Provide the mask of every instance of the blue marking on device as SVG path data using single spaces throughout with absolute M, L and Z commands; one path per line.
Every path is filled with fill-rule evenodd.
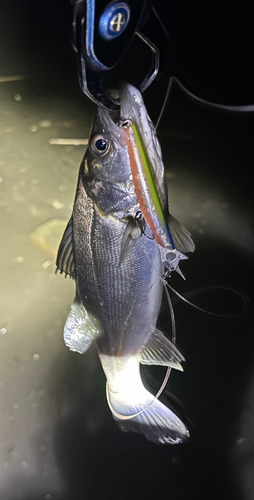
M 100 19 L 99 28 L 99 32 L 103 39 L 108 40 L 112 40 L 116 38 L 122 34 L 125 30 L 129 22 L 130 16 L 130 10 L 127 4 L 123 2 L 115 2 L 107 6 L 102 15 Z

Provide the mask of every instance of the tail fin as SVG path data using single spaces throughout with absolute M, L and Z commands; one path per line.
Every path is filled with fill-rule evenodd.
M 186 426 L 177 415 L 145 389 L 142 382 L 139 371 L 139 363 L 137 357 L 120 358 L 116 358 L 100 355 L 101 361 L 108 380 L 107 385 L 107 394 L 108 402 L 114 418 L 123 431 L 132 431 L 144 434 L 148 440 L 156 443 L 169 444 L 176 444 L 184 442 L 190 435 Z
M 132 418 L 124 420 L 112 414 L 123 432 L 124 431 L 131 431 L 141 433 L 150 441 L 163 444 L 178 444 L 184 442 L 189 436 L 189 431 L 179 417 L 175 414 L 167 407 L 154 397 L 144 388 L 144 398 L 142 402 L 138 401 L 128 404 L 128 401 L 122 401 L 118 398 L 116 398 L 114 393 L 109 393 L 111 405 L 116 412 L 124 416 L 139 414 Z

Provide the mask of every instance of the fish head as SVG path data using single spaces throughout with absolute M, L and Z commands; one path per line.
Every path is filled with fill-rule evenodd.
M 131 175 L 128 152 L 126 130 L 122 127 L 118 125 L 117 121 L 106 109 L 98 108 L 94 121 L 90 138 L 84 161 L 84 172 L 86 177 L 92 179 L 99 181 L 113 183 L 113 184 L 125 182 Z
M 98 108 L 94 121 L 91 135 L 85 158 L 85 164 L 84 169 L 87 176 L 111 182 L 122 182 L 131 176 L 130 162 L 127 144 L 129 139 L 124 123 L 128 121 L 136 125 L 140 136 L 153 173 L 156 180 L 156 184 L 164 183 L 164 167 L 162 159 L 161 148 L 157 137 L 155 128 L 147 112 L 141 93 L 134 86 L 125 83 L 121 87 L 119 92 L 120 106 L 120 118 L 110 114 L 108 110 L 102 108 Z
M 124 218 L 138 210 L 138 203 L 133 181 L 130 154 L 130 137 L 128 131 L 128 123 L 135 123 L 145 151 L 162 205 L 166 206 L 167 191 L 165 185 L 164 167 L 161 157 L 161 150 L 154 127 L 147 113 L 143 99 L 139 91 L 131 85 L 123 84 L 119 91 L 120 105 L 120 113 L 118 117 L 114 116 L 107 109 L 98 108 L 94 121 L 88 147 L 80 171 L 81 179 L 87 194 L 98 206 L 103 214 L 111 214 L 119 218 Z

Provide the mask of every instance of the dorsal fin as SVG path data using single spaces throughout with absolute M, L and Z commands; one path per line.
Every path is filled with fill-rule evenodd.
M 185 359 L 180 352 L 163 334 L 160 330 L 156 329 L 152 336 L 139 354 L 139 360 L 141 364 L 170 366 L 171 367 L 183 371 L 183 368 L 181 364 Z
M 56 263 L 57 269 L 59 269 L 61 273 L 63 272 L 67 275 L 74 279 L 75 279 L 74 253 L 73 250 L 73 218 L 71 217 L 68 223 L 62 238 L 58 251 Z

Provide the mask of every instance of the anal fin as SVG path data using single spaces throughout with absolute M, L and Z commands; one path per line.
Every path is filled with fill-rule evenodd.
M 174 346 L 170 340 L 166 338 L 160 330 L 156 329 L 152 336 L 144 347 L 142 351 L 139 352 L 139 360 L 141 364 L 152 365 L 156 365 L 169 366 L 178 370 L 183 371 L 182 363 L 185 359 L 178 349 Z
M 174 243 L 175 248 L 181 252 L 185 253 L 190 252 L 194 252 L 195 248 L 195 245 L 188 230 L 174 217 L 170 214 L 168 214 L 167 217 L 167 221 L 168 227 Z

